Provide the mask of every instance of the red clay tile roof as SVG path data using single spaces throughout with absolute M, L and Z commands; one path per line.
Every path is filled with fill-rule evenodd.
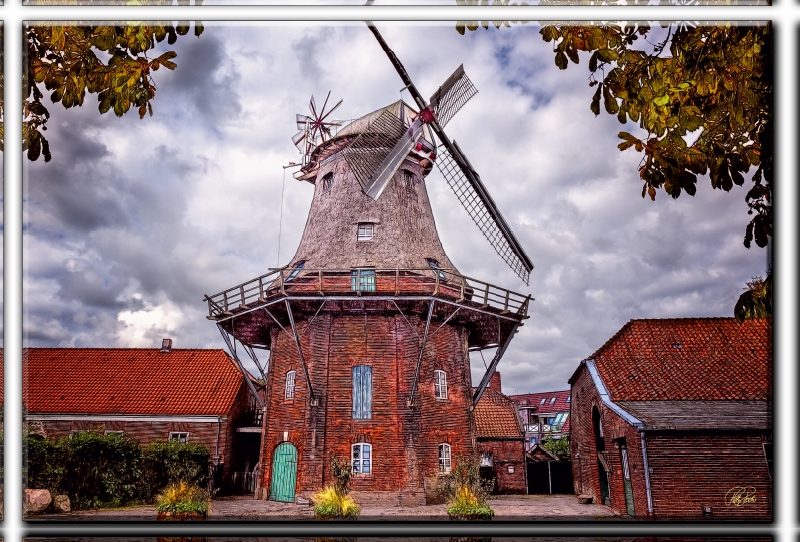
M 511 395 L 509 399 L 523 407 L 537 407 L 537 413 L 544 413 L 569 412 L 571 404 L 566 401 L 570 396 L 570 389 L 558 391 Z M 550 403 L 553 397 L 557 398 L 553 404 Z M 540 404 L 543 399 L 545 404 Z M 523 403 L 527 399 L 527 404 Z
M 772 398 L 772 319 L 751 320 L 739 323 L 732 318 L 633 319 L 589 358 L 595 360 L 598 371 L 610 393 L 612 401 L 693 400 L 768 400 Z
M 29 348 L 23 354 L 23 402 L 30 413 L 42 413 L 181 415 L 223 415 L 229 413 L 244 377 L 223 350 L 196 349 L 174 349 L 168 353 L 162 353 L 157 349 L 53 348 Z
M 524 438 L 520 420 L 514 403 L 506 396 L 494 389 L 487 387 L 484 392 L 474 410 L 476 425 L 476 438 Z

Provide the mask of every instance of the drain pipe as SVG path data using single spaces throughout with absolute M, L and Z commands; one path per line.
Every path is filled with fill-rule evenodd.
M 640 432 L 641 445 L 646 487 L 646 491 L 648 507 L 648 518 L 653 520 L 653 508 L 651 488 L 650 474 L 645 439 L 645 435 L 643 431 Z

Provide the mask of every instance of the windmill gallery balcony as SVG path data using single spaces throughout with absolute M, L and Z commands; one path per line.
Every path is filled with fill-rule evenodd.
M 269 332 L 275 326 L 285 330 L 292 326 L 297 312 L 312 316 L 324 309 L 350 312 L 367 311 L 371 313 L 386 311 L 424 316 L 429 310 L 433 320 L 472 323 L 471 349 L 497 347 L 511 327 L 518 326 L 527 316 L 530 297 L 443 269 L 324 269 L 282 268 L 205 298 L 208 305 L 208 319 L 215 321 L 244 345 L 259 348 L 269 343 Z

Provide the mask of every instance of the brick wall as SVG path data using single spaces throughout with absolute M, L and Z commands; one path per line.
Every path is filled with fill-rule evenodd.
M 423 492 L 423 477 L 438 471 L 438 444 L 450 443 L 453 456 L 472 452 L 474 425 L 469 409 L 471 384 L 465 330 L 447 325 L 428 338 L 421 366 L 415 406 L 407 407 L 425 321 L 419 316 L 407 316 L 415 332 L 400 315 L 362 314 L 360 303 L 351 307 L 344 301 L 339 312 L 319 314 L 300 340 L 318 406 L 311 406 L 305 377 L 293 338 L 282 332 L 273 332 L 265 428 L 262 455 L 262 497 L 268 498 L 273 451 L 283 440 L 293 443 L 298 448 L 298 468 L 296 494 L 307 495 L 332 482 L 328 473 L 330 452 L 349 461 L 352 444 L 362 442 L 372 443 L 373 474 L 354 477 L 353 490 Z M 355 421 L 352 416 L 352 369 L 353 365 L 371 365 L 373 382 L 372 419 Z M 447 372 L 448 399 L 435 399 L 433 373 L 437 368 Z M 296 370 L 295 399 L 284 400 L 286 372 Z M 304 330 L 305 322 L 298 318 L 298 327 Z
M 523 439 L 515 440 L 488 440 L 480 439 L 477 443 L 477 450 L 479 454 L 491 451 L 493 460 L 493 471 L 496 478 L 494 493 L 503 494 L 527 494 L 526 473 L 526 465 L 524 453 L 524 443 Z M 513 473 L 508 472 L 509 465 L 515 469 Z
M 661 433 L 645 432 L 648 463 L 652 471 L 650 476 L 654 519 L 702 519 L 702 505 L 712 505 L 713 518 L 740 519 L 770 519 L 772 485 L 761 442 L 769 438 L 767 433 L 725 432 L 703 434 L 680 432 Z M 571 450 L 575 493 L 592 495 L 595 502 L 600 502 L 600 486 L 597 454 L 592 423 L 592 408 L 597 407 L 601 417 L 606 460 L 610 468 L 608 473 L 611 507 L 617 513 L 626 515 L 626 508 L 620 448 L 622 441 L 627 446 L 636 518 L 647 518 L 647 498 L 640 432 L 602 404 L 588 372 L 584 367 L 572 384 L 571 423 Z M 738 506 L 726 504 L 726 493 L 735 486 L 754 487 L 756 502 Z

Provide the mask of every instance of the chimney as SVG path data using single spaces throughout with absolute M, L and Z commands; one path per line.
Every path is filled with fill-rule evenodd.
M 172 339 L 168 338 L 164 338 L 162 341 L 162 345 L 160 351 L 162 353 L 170 353 L 172 349 Z
M 499 372 L 495 371 L 492 375 L 490 379 L 489 386 L 490 387 L 495 390 L 502 393 L 501 386 L 501 376 Z

